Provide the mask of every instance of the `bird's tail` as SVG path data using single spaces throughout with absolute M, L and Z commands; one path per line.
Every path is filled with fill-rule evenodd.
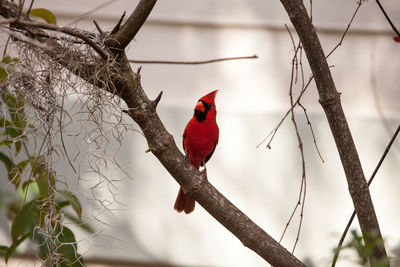
M 191 213 L 194 209 L 195 205 L 195 200 L 183 192 L 182 188 L 180 188 L 177 198 L 174 205 L 174 209 L 180 212 L 184 211 L 187 214 Z

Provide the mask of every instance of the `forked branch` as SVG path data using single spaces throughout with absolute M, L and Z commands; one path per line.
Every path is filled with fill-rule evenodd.
M 110 37 L 105 44 L 109 47 L 116 50 L 123 51 L 133 39 L 144 24 L 157 1 L 158 0 L 140 0 L 140 1 L 135 9 L 125 23 L 114 33 Z M 121 24 L 121 20 L 120 22 L 117 24 Z
M 302 43 L 304 49 L 316 83 L 319 95 L 319 101 L 323 108 L 327 117 L 340 157 L 346 176 L 349 188 L 349 192 L 352 198 L 362 232 L 367 236 L 365 243 L 373 248 L 370 260 L 387 258 L 383 242 L 375 242 L 378 240 L 383 241 L 373 204 L 368 187 L 354 142 L 344 113 L 341 104 L 340 95 L 337 91 L 323 51 L 314 27 L 306 11 L 303 1 L 299 0 L 280 0 L 286 10 L 292 23 L 293 24 Z M 375 246 L 373 244 L 380 244 Z
M 274 266 L 306 266 L 301 261 L 283 247 L 236 207 L 205 179 L 201 173 L 185 160 L 184 156 L 177 147 L 171 134 L 166 130 L 157 113 L 155 108 L 162 95 L 153 101 L 148 98 L 141 85 L 140 75 L 132 70 L 125 54 L 124 49 L 140 28 L 143 23 L 132 22 L 136 14 L 145 21 L 155 1 L 147 0 L 141 0 L 138 6 L 125 24 L 109 40 L 115 40 L 105 44 L 115 54 L 108 58 L 114 58 L 112 71 L 116 71 L 116 75 L 105 76 L 110 80 L 102 81 L 98 67 L 96 70 L 96 65 L 78 64 L 74 61 L 65 60 L 70 54 L 59 56 L 44 48 L 45 53 L 53 60 L 60 63 L 66 70 L 72 71 L 88 82 L 109 92 L 116 94 L 124 100 L 128 107 L 130 115 L 139 126 L 148 143 L 150 150 L 183 188 L 218 221 L 231 232 L 247 247 L 254 251 L 267 261 Z M 12 18 L 18 9 L 16 5 L 6 0 L 0 0 L 0 14 L 7 18 Z M 57 48 L 57 43 L 44 35 L 35 40 Z M 1 10 L 5 4 L 15 12 L 9 12 Z M 129 29 L 135 24 L 136 30 Z M 146 11 L 138 9 L 141 5 Z M 96 76 L 97 80 L 89 79 Z M 69 53 L 68 49 L 63 52 Z M 112 63 L 102 61 L 106 64 Z

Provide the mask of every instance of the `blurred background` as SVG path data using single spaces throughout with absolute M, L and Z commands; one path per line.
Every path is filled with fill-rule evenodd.
M 129 59 L 145 60 L 195 61 L 229 57 L 258 55 L 258 59 L 239 60 L 200 65 L 131 64 L 135 70 L 142 65 L 142 85 L 150 98 L 155 98 L 161 90 L 164 94 L 158 107 L 158 114 L 180 148 L 184 128 L 191 117 L 198 98 L 215 89 L 220 89 L 216 101 L 220 131 L 219 145 L 207 166 L 209 181 L 238 207 L 275 239 L 279 239 L 298 200 L 301 181 L 302 163 L 295 130 L 289 116 L 282 124 L 268 150 L 265 142 L 257 148 L 290 108 L 289 87 L 294 49 L 285 24 L 292 28 L 288 17 L 279 1 L 251 0 L 197 0 L 159 0 L 147 21 L 127 50 Z M 68 179 L 69 190 L 79 195 L 84 207 L 83 214 L 95 229 L 97 234 L 89 235 L 74 227 L 80 252 L 88 260 L 89 266 L 132 266 L 148 263 L 187 266 L 266 266 L 265 261 L 245 246 L 198 205 L 192 215 L 179 214 L 172 209 L 179 186 L 151 153 L 145 153 L 148 144 L 138 131 L 129 131 L 124 136 L 123 143 L 111 142 L 110 151 L 115 151 L 115 158 L 130 178 L 113 168 L 105 172 L 116 181 L 117 192 L 113 193 L 106 185 L 91 189 L 100 179 L 85 172 L 85 157 L 77 157 L 76 164 L 82 159 L 81 180 Z M 328 59 L 356 145 L 367 178 L 371 175 L 399 122 L 400 116 L 400 45 L 393 41 L 394 34 L 375 2 L 370 0 L 362 5 L 341 45 Z M 296 108 L 295 113 L 304 148 L 307 185 L 303 220 L 295 255 L 310 266 L 329 266 L 334 249 L 353 210 L 352 204 L 342 166 L 325 116 L 319 102 L 313 81 L 300 101 L 307 110 L 323 162 L 319 156 L 302 109 Z M 389 256 L 400 257 L 400 193 L 400 142 L 396 141 L 370 189 Z M 109 0 L 63 1 L 36 0 L 34 7 L 44 7 L 54 12 L 60 25 L 69 25 L 95 32 L 94 19 L 105 30 L 111 30 L 125 10 L 129 16 L 138 1 L 126 0 Z M 339 42 L 357 6 L 356 1 L 340 0 L 334 1 L 320 0 L 312 2 L 312 16 L 325 53 L 331 51 Z M 298 209 L 281 243 L 291 251 L 298 232 L 300 217 Z M 400 27 L 400 1 L 380 0 L 396 26 Z M 344 251 L 337 266 L 355 266 L 357 262 L 353 251 Z M 10 240 L 7 220 L 3 218 L 0 222 L 0 240 Z M 35 263 L 15 258 L 8 266 L 31 266 Z M 307 83 L 310 76 L 307 60 L 303 54 L 304 77 Z M 60 166 L 58 172 L 67 177 L 74 177 L 73 172 Z M 300 77 L 294 88 L 294 97 L 300 93 L 302 82 Z M 91 198 L 103 199 L 103 207 Z M 354 221 L 352 229 L 358 229 L 358 222 Z M 2 179 L 2 188 L 7 185 Z M 297 45 L 297 37 L 292 30 Z M 65 141 L 73 142 L 73 137 Z M 74 146 L 66 146 L 72 151 Z

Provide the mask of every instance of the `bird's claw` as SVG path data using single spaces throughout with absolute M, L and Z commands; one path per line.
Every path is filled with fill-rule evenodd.
M 207 181 L 207 171 L 206 166 L 207 165 L 203 164 L 204 167 L 202 171 L 201 172 L 202 176 L 203 174 L 204 176 Z

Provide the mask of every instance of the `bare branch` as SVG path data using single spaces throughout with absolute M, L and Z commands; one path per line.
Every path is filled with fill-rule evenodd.
M 297 122 L 295 116 L 294 110 L 291 108 L 291 118 L 293 125 L 295 129 L 296 135 L 298 141 L 298 145 L 300 152 L 302 168 L 301 183 L 298 200 L 290 218 L 287 225 L 288 225 L 294 214 L 299 206 L 301 205 L 300 212 L 300 218 L 296 238 L 295 242 L 293 246 L 292 252 L 293 254 L 299 240 L 300 233 L 303 220 L 304 207 L 306 195 L 306 178 L 305 159 L 302 139 L 299 132 Z M 297 52 L 302 49 L 300 41 L 296 48 L 296 46 L 292 35 L 286 24 L 285 25 L 287 30 L 292 41 L 293 48 L 295 52 L 292 61 L 292 66 L 290 83 L 289 90 L 290 103 L 291 107 L 294 106 L 293 93 L 293 87 L 296 82 L 294 76 L 296 67 L 296 78 L 297 76 L 297 67 L 298 61 L 297 56 Z M 287 228 L 287 227 L 286 227 L 282 235 L 281 240 Z
M 78 22 L 83 19 L 84 19 L 89 15 L 99 10 L 104 8 L 105 7 L 118 1 L 119 0 L 110 0 L 108 1 L 103 3 L 82 14 L 80 15 L 75 19 L 66 25 L 69 26 L 70 26 Z
M 389 23 L 393 30 L 397 35 L 399 37 L 400 37 L 400 33 L 394 25 L 391 20 L 387 14 L 385 10 L 381 4 L 379 0 L 376 0 L 377 3 L 382 12 Z
M 28 16 L 30 13 L 30 12 L 32 9 L 34 2 L 34 0 L 31 0 L 30 6 L 29 7 L 26 13 Z
M 126 12 L 124 11 L 118 22 L 113 29 L 110 34 L 112 34 L 110 35 L 114 34 L 119 30 L 123 20 L 126 14 Z
M 62 32 L 67 34 L 81 39 L 84 41 L 96 51 L 103 59 L 107 59 L 108 58 L 108 54 L 94 41 L 89 37 L 82 33 L 72 28 L 66 27 L 62 27 L 55 25 L 50 24 L 24 20 L 20 20 L 16 23 L 23 25 L 32 27 L 36 27 L 49 30 L 54 31 Z
M 33 39 L 29 38 L 22 34 L 17 32 L 8 31 L 9 36 L 11 36 L 22 42 L 29 44 L 42 49 L 46 51 L 53 52 L 53 47 L 49 46 L 46 44 Z
M 399 125 L 385 149 L 385 150 L 378 163 L 368 182 L 368 186 L 370 186 L 377 173 L 379 169 L 386 157 L 391 147 L 400 131 L 400 125 Z M 335 250 L 335 254 L 331 266 L 333 267 L 335 266 L 340 252 L 345 238 L 350 227 L 353 221 L 356 214 L 354 210 L 347 224 L 338 244 Z
M 305 117 L 306 117 L 307 123 L 309 125 L 313 140 L 314 144 L 315 147 L 318 154 L 320 158 L 323 163 L 325 162 L 321 154 L 317 144 L 316 139 L 311 122 L 308 116 L 306 108 L 300 103 L 299 102 L 299 106 L 303 109 Z
M 358 11 L 361 6 L 363 2 L 363 0 L 360 0 L 358 3 L 358 5 L 349 22 L 347 26 L 347 27 L 343 33 L 341 38 L 338 44 L 327 54 L 326 58 L 327 58 L 340 46 L 341 46 L 344 39 L 355 17 L 358 12 Z
M 100 34 L 103 35 L 104 33 L 100 26 L 95 19 L 94 21 L 93 19 L 93 22 L 95 25 Z
M 157 0 L 140 0 L 137 6 L 128 19 L 116 33 L 111 35 L 109 39 L 106 41 L 106 45 L 112 49 L 121 51 L 125 49 L 143 25 L 153 8 Z
M 249 59 L 256 59 L 258 58 L 257 54 L 252 56 L 230 57 L 207 60 L 199 61 L 172 61 L 152 60 L 137 60 L 133 59 L 128 61 L 132 63 L 145 64 L 173 64 L 192 65 L 196 65 L 212 63 L 224 61 L 234 60 Z
M 368 187 L 359 158 L 347 121 L 340 102 L 340 95 L 337 91 L 324 54 L 317 35 L 304 6 L 302 0 L 280 0 L 287 11 L 288 15 L 298 34 L 304 48 L 307 58 L 315 79 L 320 99 L 319 101 L 323 108 L 327 117 L 342 163 L 346 176 L 349 188 L 349 192 L 353 200 L 362 232 L 366 234 L 365 243 L 374 247 L 370 260 L 386 258 L 387 257 L 384 245 L 381 244 L 374 246 L 376 240 L 383 240 Z
M 111 83 L 117 91 L 108 90 L 123 99 L 129 110 L 129 114 L 139 126 L 148 143 L 150 150 L 183 188 L 219 222 L 236 236 L 244 245 L 254 251 L 274 266 L 306 266 L 277 242 L 236 207 L 205 179 L 203 175 L 192 165 L 186 161 L 184 156 L 177 147 L 171 134 L 167 132 L 157 113 L 152 107 L 159 101 L 160 97 L 153 101 L 149 100 L 140 83 L 140 75 L 133 72 L 124 51 L 113 51 L 119 54 L 118 60 L 112 62 L 113 70 L 115 75 L 106 76 L 107 81 L 102 80 L 102 76 L 97 75 L 99 69 L 87 64 L 80 64 L 76 66 L 72 61 L 65 62 L 66 55 L 57 55 L 49 53 L 50 57 L 66 68 L 95 86 L 105 90 L 110 89 L 106 86 Z M 39 40 L 58 49 L 58 43 L 48 37 L 43 37 Z M 8 12 L 0 10 L 0 14 L 6 17 L 15 17 L 15 12 Z M 116 34 L 117 35 L 130 24 L 126 22 Z M 9 4 L 9 2 L 0 0 L 0 4 L 7 3 L 16 10 L 16 5 Z M 90 78 L 94 76 L 96 79 Z
M 153 105 L 152 106 L 154 110 L 155 110 L 158 104 L 161 99 L 163 92 L 162 90 L 157 97 L 152 102 Z

